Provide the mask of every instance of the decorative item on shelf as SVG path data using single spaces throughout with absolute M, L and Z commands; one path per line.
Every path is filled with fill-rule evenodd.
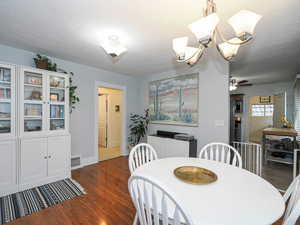
M 60 83 L 61 83 L 59 79 L 52 79 L 50 83 L 50 86 L 53 87 L 60 87 Z
M 47 56 L 43 56 L 39 54 L 38 53 L 34 59 L 35 64 L 37 68 L 51 71 L 55 71 L 56 73 L 57 69 L 57 65 L 56 63 L 52 63 L 52 62 Z
M 174 175 L 179 179 L 183 181 L 188 183 L 201 185 L 208 184 L 212 183 L 216 181 L 218 177 L 217 176 L 215 173 L 207 169 L 199 167 L 193 166 L 181 166 L 183 167 L 179 167 L 174 170 Z
M 31 99 L 38 100 L 42 100 L 42 96 L 40 91 L 32 91 L 31 94 Z
M 285 115 L 282 115 L 280 121 L 282 124 L 283 128 L 289 128 L 289 129 L 293 128 L 293 125 L 286 119 Z
M 42 86 L 42 76 L 41 74 L 37 74 L 28 72 L 25 72 L 25 86 L 26 84 L 31 85 Z
M 177 62 L 184 62 L 192 66 L 197 63 L 203 54 L 205 49 L 209 47 L 213 41 L 222 57 L 226 60 L 230 60 L 237 55 L 238 50 L 240 46 L 248 42 L 253 39 L 253 35 L 255 26 L 262 16 L 247 10 L 242 10 L 230 18 L 228 22 L 233 28 L 236 34 L 236 36 L 228 41 L 218 27 L 219 22 L 219 18 L 216 12 L 216 5 L 214 0 L 207 0 L 207 7 L 203 10 L 204 17 L 188 26 L 195 35 L 199 43 L 199 45 L 195 47 L 188 47 L 188 37 L 177 38 L 173 40 L 173 50 L 175 51 L 176 55 Z
M 53 101 L 58 101 L 59 99 L 59 94 L 55 93 L 50 93 L 50 100 Z
M 130 133 L 128 138 L 129 146 L 130 144 L 129 148 L 134 146 L 138 144 L 141 140 L 147 134 L 149 122 L 150 121 L 149 114 L 149 109 L 146 109 L 144 115 L 135 114 L 131 114 L 130 117 L 131 124 L 129 126 Z

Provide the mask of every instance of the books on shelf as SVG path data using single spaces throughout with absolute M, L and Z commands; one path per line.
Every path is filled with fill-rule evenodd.
M 42 105 L 30 104 L 25 104 L 25 116 L 42 116 Z
M 10 99 L 11 97 L 11 92 L 10 88 L 1 88 L 0 86 L 0 99 Z
M 50 114 L 50 118 L 64 118 L 64 106 L 58 105 L 51 105 Z
M 11 82 L 11 77 L 10 70 L 5 68 L 0 68 L 0 83 L 1 81 L 4 82 Z

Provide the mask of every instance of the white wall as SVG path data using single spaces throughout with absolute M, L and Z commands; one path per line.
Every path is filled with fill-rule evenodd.
M 286 92 L 287 106 L 287 119 L 291 122 L 293 121 L 294 105 L 293 85 L 293 81 L 289 81 L 291 82 L 283 82 L 266 84 L 254 85 L 253 86 L 240 88 L 233 92 L 230 93 L 233 94 L 244 94 L 244 111 L 242 119 L 243 119 L 242 126 L 242 140 L 244 141 L 248 141 L 249 133 L 249 128 L 248 126 L 249 122 L 249 118 L 247 114 L 248 111 L 249 113 L 249 105 L 250 97 L 257 96 L 270 96 L 281 93 Z
M 148 106 L 148 85 L 150 81 L 192 73 L 199 72 L 199 127 L 178 126 L 170 125 L 150 124 L 150 133 L 154 133 L 159 130 L 188 133 L 195 136 L 198 141 L 198 150 L 207 143 L 216 141 L 225 142 L 229 142 L 229 92 L 228 88 L 229 78 L 229 64 L 225 61 L 215 54 L 215 49 L 208 49 L 210 50 L 201 60 L 197 66 L 178 71 L 171 71 L 144 77 L 141 80 L 140 92 L 141 96 L 140 102 L 142 109 L 146 109 Z M 224 126 L 217 126 L 218 121 L 220 122 L 224 122 Z
M 78 94 L 80 98 L 80 102 L 74 111 L 71 116 L 70 129 L 72 137 L 72 155 L 76 155 L 80 154 L 86 163 L 99 160 L 95 155 L 95 137 L 94 133 L 96 124 L 94 120 L 95 116 L 95 107 L 94 103 L 97 97 L 95 94 L 95 81 L 101 81 L 118 85 L 126 86 L 127 90 L 127 120 L 130 113 L 136 112 L 140 109 L 137 103 L 138 99 L 138 81 L 136 78 L 115 73 L 63 60 L 55 58 L 52 60 L 58 64 L 58 68 L 61 68 L 67 71 L 72 71 L 74 74 L 74 84 L 78 86 Z M 33 66 L 33 59 L 35 53 L 2 45 L 0 45 L 0 61 L 24 65 L 29 66 Z

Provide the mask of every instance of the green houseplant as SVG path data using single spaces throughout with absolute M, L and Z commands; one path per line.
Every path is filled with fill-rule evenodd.
M 56 63 L 52 63 L 52 61 L 46 56 L 42 56 L 41 54 L 37 54 L 35 58 L 34 59 L 35 64 L 37 68 L 42 69 L 48 70 L 51 71 L 55 71 L 56 73 L 57 69 L 57 65 Z
M 70 113 L 72 113 L 72 111 L 76 108 L 75 105 L 76 104 L 80 102 L 80 100 L 78 96 L 77 95 L 76 91 L 78 87 L 78 86 L 73 85 L 73 81 L 72 76 L 73 78 L 74 74 L 73 72 L 70 72 L 71 76 L 69 78 L 69 87 L 68 85 L 69 91 L 69 95 L 70 109 Z M 66 73 L 68 72 L 63 72 Z
M 128 139 L 129 143 L 130 146 L 132 147 L 138 144 L 141 140 L 147 133 L 149 123 L 150 119 L 149 114 L 149 109 L 146 109 L 144 115 L 135 114 L 131 114 L 130 117 L 130 122 L 129 129 L 130 131 Z

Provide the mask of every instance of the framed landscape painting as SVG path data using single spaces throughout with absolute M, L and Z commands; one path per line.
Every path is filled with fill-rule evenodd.
M 151 123 L 170 124 L 173 125 L 194 126 L 198 126 L 198 86 L 198 72 L 193 74 L 183 75 L 161 80 L 150 82 L 149 87 L 149 107 L 150 117 Z

